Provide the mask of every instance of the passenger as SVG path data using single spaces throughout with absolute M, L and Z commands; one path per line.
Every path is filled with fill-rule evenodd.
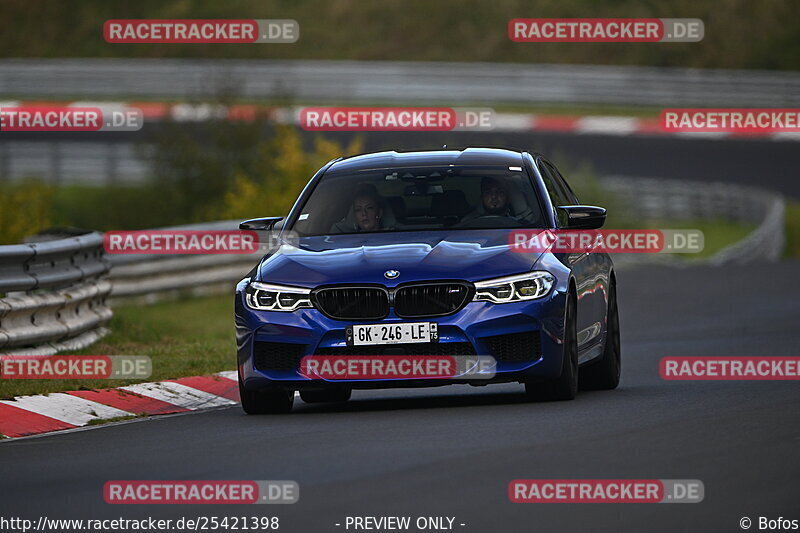
M 336 223 L 332 228 L 332 232 L 339 233 L 366 232 L 385 229 L 382 220 L 384 213 L 383 204 L 383 200 L 374 185 L 365 183 L 361 183 L 357 188 L 353 196 L 353 202 L 350 210 L 350 214 L 342 220 Z
M 381 198 L 374 186 L 367 184 L 361 186 L 356 192 L 353 203 L 353 209 L 357 226 L 360 231 L 374 231 L 382 228 L 381 219 L 383 215 L 382 203 Z

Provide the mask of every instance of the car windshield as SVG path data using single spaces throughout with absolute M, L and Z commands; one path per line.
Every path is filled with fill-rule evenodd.
M 441 167 L 385 168 L 343 173 L 330 172 L 323 177 L 305 203 L 292 229 L 302 236 L 444 229 L 508 229 L 525 227 L 534 228 L 544 227 L 544 218 L 529 178 L 519 167 L 479 166 L 448 166 Z

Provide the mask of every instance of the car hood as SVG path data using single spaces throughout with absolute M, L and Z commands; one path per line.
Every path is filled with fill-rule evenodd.
M 473 281 L 529 271 L 541 254 L 513 252 L 509 245 L 509 230 L 461 230 L 448 232 L 419 232 L 358 234 L 300 238 L 282 245 L 260 263 L 258 279 L 265 282 L 307 287 L 343 283 L 374 283 L 391 286 L 410 281 L 436 279 L 460 279 Z M 396 279 L 387 279 L 384 274 L 390 270 L 397 270 L 399 274 Z

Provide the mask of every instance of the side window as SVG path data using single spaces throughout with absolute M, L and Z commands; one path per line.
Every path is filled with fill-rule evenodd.
M 539 164 L 540 172 L 552 204 L 553 204 L 554 212 L 560 226 L 564 227 L 567 221 L 566 214 L 556 208 L 562 205 L 569 205 L 574 203 L 569 197 L 564 190 L 557 182 L 558 175 L 556 170 L 550 164 L 543 160 L 539 160 Z
M 580 204 L 576 196 L 566 181 L 556 167 L 550 163 L 544 163 L 547 164 L 552 173 L 557 186 L 564 192 L 564 196 L 569 200 L 569 204 L 575 205 Z

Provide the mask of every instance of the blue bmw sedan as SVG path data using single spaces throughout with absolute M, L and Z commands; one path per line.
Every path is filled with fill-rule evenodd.
M 238 371 L 242 408 L 249 414 L 289 412 L 297 391 L 304 402 L 339 402 L 348 400 L 353 389 L 520 382 L 531 399 L 573 400 L 579 388 L 612 389 L 619 383 L 621 366 L 615 271 L 606 253 L 558 253 L 551 250 L 521 251 L 511 245 L 510 233 L 531 230 L 590 230 L 602 227 L 606 214 L 602 207 L 582 205 L 556 167 L 540 154 L 491 148 L 470 148 L 409 152 L 381 152 L 331 160 L 312 177 L 286 218 L 257 218 L 240 223 L 240 229 L 278 232 L 278 243 L 236 287 L 235 308 Z M 453 356 L 491 362 L 491 369 L 450 373 L 445 380 L 418 374 L 378 376 L 309 374 L 303 367 L 315 358 L 350 360 L 367 357 L 395 363 Z

